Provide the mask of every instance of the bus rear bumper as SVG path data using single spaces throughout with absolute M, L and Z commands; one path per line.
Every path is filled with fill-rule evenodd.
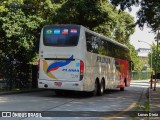
M 79 91 L 83 91 L 83 85 L 81 81 L 76 81 L 74 82 L 72 81 L 73 82 L 69 81 L 65 82 L 67 81 L 61 81 L 55 80 L 57 81 L 49 80 L 38 80 L 38 88 L 51 89 L 68 90 Z

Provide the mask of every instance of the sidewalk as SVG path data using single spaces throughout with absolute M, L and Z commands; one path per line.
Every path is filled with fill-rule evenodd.
M 154 91 L 154 90 L 149 88 L 149 95 L 150 107 L 150 111 L 151 113 L 155 113 L 155 114 L 155 117 L 152 117 L 148 118 L 151 120 L 160 120 L 160 84 L 157 84 L 156 87 L 156 91 Z M 157 116 L 156 113 L 157 115 L 158 113 L 158 117 L 156 117 Z

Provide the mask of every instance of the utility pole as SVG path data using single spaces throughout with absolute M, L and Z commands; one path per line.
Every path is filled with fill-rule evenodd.
M 155 76 L 154 89 L 152 90 L 156 91 L 156 87 L 157 79 L 157 72 L 158 60 L 158 46 L 159 34 L 159 27 L 158 29 L 157 38 L 157 42 L 156 55 L 156 65 L 155 72 Z

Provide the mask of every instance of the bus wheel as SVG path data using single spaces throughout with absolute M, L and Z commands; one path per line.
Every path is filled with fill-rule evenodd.
M 101 96 L 102 96 L 105 90 L 104 81 L 102 79 L 101 84 L 98 85 L 98 95 Z
M 120 88 L 120 91 L 124 91 L 124 88 Z
M 93 91 L 91 92 L 91 96 L 96 96 L 97 95 L 98 87 L 98 81 L 96 79 L 95 84 L 95 86 Z

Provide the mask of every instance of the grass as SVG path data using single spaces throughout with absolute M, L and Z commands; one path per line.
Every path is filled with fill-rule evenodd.
M 151 111 L 150 110 L 149 100 L 147 100 L 144 104 L 144 110 L 147 112 Z
M 143 113 L 151 111 L 150 110 L 149 97 L 149 87 L 147 91 L 145 94 L 145 98 L 146 98 L 144 102 L 138 102 L 138 103 L 135 109 L 135 114 L 131 115 L 134 116 L 130 119 L 132 120 L 136 120 L 137 118 L 135 117 L 138 117 L 136 113 L 141 112 L 145 112 Z M 146 117 L 141 117 L 142 120 L 147 120 L 150 118 Z

